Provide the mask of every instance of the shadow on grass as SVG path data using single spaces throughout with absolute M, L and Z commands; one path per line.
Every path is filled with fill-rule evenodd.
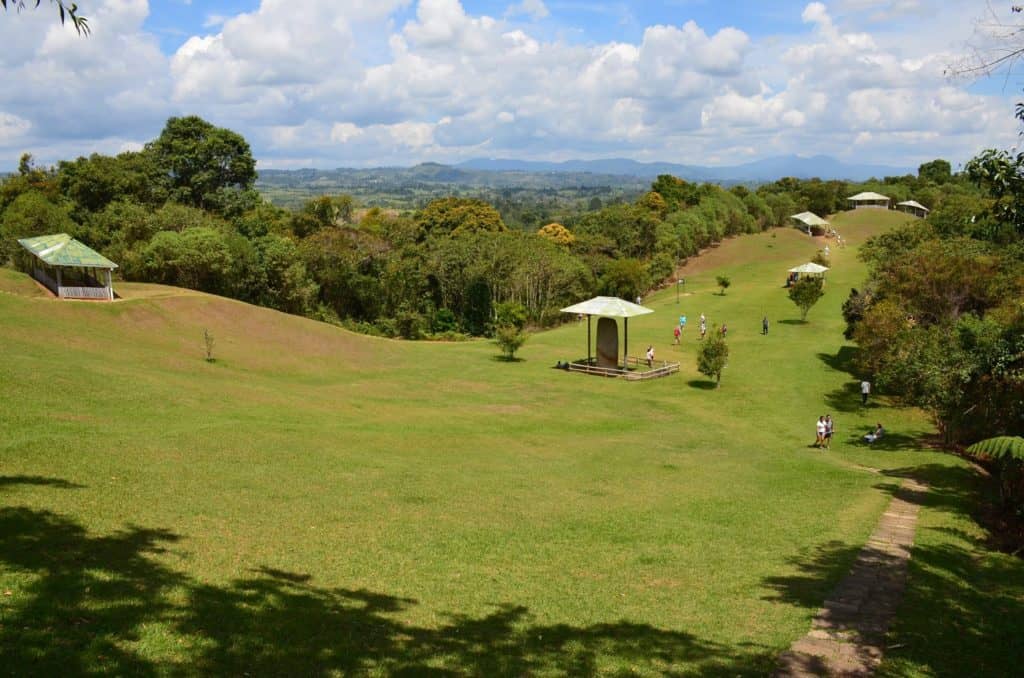
M 61 489 L 80 489 L 86 486 L 60 479 L 37 476 L 16 475 L 18 476 L 0 476 L 0 491 L 5 487 L 19 485 L 48 486 Z
M 789 325 L 806 325 L 810 323 L 806 320 L 796 319 L 782 319 L 782 320 L 775 321 L 780 324 Z
M 955 526 L 941 525 L 934 527 L 919 523 L 908 569 L 908 584 L 888 634 L 885 661 L 876 675 L 996 676 L 1015 675 L 1024 656 L 1024 560 L 989 550 L 973 533 Z M 833 592 L 852 567 L 862 547 L 833 540 L 789 559 L 789 572 L 762 580 L 766 599 L 798 607 L 812 615 Z M 910 476 L 926 482 L 930 488 L 922 493 L 898 488 L 894 481 L 877 487 L 913 502 L 968 520 L 991 489 L 985 479 L 964 467 L 929 464 L 882 472 L 895 481 Z M 930 529 L 949 537 L 938 541 L 926 537 Z
M 836 354 L 818 353 L 817 356 L 821 361 L 834 370 L 855 376 L 855 360 L 859 349 L 852 346 L 842 346 Z
M 518 357 L 511 357 L 504 355 L 494 355 L 490 357 L 493 361 L 505 363 L 516 363 L 525 362 L 525 359 Z
M 717 386 L 716 382 L 708 380 L 701 380 L 691 380 L 687 382 L 689 387 L 701 390 L 716 390 Z
M 108 535 L 97 535 L 63 515 L 26 507 L 0 507 L 0 572 L 17 573 L 13 589 L 0 608 L 0 650 L 6 673 L 42 675 L 175 675 L 326 675 L 375 674 L 405 676 L 506 675 L 564 675 L 625 674 L 631 671 L 679 675 L 681 663 L 698 675 L 765 675 L 773 664 L 775 652 L 753 644 L 725 646 L 680 630 L 668 630 L 626 620 L 588 625 L 538 623 L 528 608 L 507 601 L 478 617 L 452 611 L 431 625 L 415 625 L 397 617 L 418 605 L 416 600 L 363 589 L 317 587 L 311 575 L 266 567 L 253 568 L 248 575 L 222 584 L 200 581 L 169 567 L 160 555 L 183 538 L 169 530 L 130 526 Z

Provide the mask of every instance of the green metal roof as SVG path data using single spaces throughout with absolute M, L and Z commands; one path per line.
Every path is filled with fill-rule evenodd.
M 67 234 L 61 233 L 17 240 L 24 248 L 43 261 L 51 266 L 96 268 L 107 269 L 117 269 L 117 265 Z

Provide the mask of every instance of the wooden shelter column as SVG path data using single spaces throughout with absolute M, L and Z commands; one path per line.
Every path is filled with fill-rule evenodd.
M 587 361 L 587 365 L 590 366 L 591 364 L 591 357 L 592 353 L 591 348 L 592 344 L 591 333 L 591 323 L 592 317 L 589 313 L 587 316 L 588 328 L 587 340 L 588 346 Z
M 628 317 L 624 317 L 624 358 L 623 369 L 628 371 Z
M 112 272 L 110 269 L 106 269 L 106 284 L 108 299 L 109 301 L 113 301 L 112 280 Z
M 58 267 L 54 267 L 56 272 L 57 289 L 56 291 L 58 299 L 62 297 L 61 291 L 62 283 L 62 274 L 61 269 L 58 265 Z

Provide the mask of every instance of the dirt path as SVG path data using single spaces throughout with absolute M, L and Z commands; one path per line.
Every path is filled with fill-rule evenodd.
M 920 495 L 927 491 L 926 486 L 907 478 L 899 488 L 875 530 L 860 553 L 849 574 L 841 581 L 813 620 L 811 631 L 780 656 L 776 677 L 839 676 L 845 677 L 870 676 L 880 663 L 883 653 L 885 636 L 903 593 L 906 581 L 908 563 L 915 533 Z

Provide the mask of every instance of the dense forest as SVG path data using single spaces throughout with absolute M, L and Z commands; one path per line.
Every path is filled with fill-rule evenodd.
M 913 199 L 934 210 L 930 219 L 873 240 L 864 250 L 872 278 L 845 305 L 850 335 L 861 347 L 859 367 L 884 388 L 932 411 L 951 439 L 974 439 L 984 434 L 1021 432 L 1024 311 L 1021 306 L 1024 208 L 1020 158 L 988 151 L 955 175 L 944 159 L 923 164 L 916 174 L 855 183 L 787 178 L 755 187 L 696 184 L 662 174 L 636 200 L 538 205 L 528 196 L 504 195 L 501 208 L 478 197 L 448 196 L 407 211 L 367 208 L 348 195 L 321 195 L 290 211 L 273 205 L 255 190 L 255 162 L 245 138 L 193 116 L 169 119 L 161 135 L 139 151 L 114 156 L 94 155 L 39 169 L 26 154 L 17 172 L 0 183 L 0 261 L 27 266 L 16 239 L 48 233 L 67 232 L 120 264 L 122 278 L 190 287 L 380 335 L 413 339 L 492 335 L 499 316 L 507 313 L 537 327 L 559 322 L 559 308 L 597 293 L 633 298 L 673 277 L 678 265 L 728 236 L 793 225 L 790 216 L 806 209 L 825 216 L 845 208 L 848 195 L 864 190 L 880 191 L 898 200 Z M 508 214 L 535 216 L 506 220 Z

